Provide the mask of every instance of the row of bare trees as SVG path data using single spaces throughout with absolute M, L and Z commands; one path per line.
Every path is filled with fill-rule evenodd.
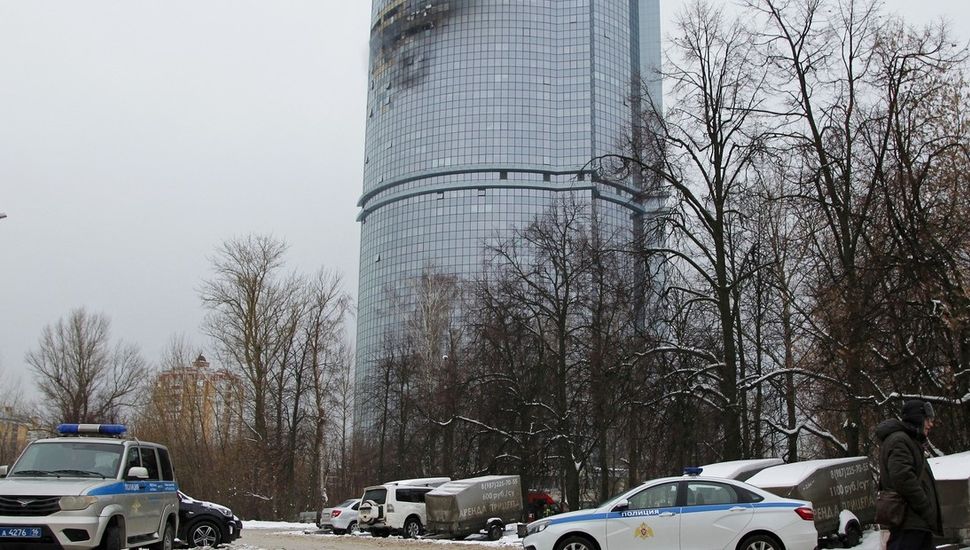
M 933 401 L 944 420 L 935 440 L 942 453 L 970 449 L 970 372 L 968 368 L 970 244 L 970 128 L 966 114 L 965 49 L 954 44 L 944 25 L 915 29 L 882 12 L 876 2 L 844 0 L 748 0 L 734 17 L 710 4 L 695 1 L 680 16 L 662 76 L 672 91 L 663 117 L 646 107 L 621 154 L 595 159 L 599 177 L 654 182 L 668 196 L 662 211 L 645 222 L 639 243 L 599 219 L 590 196 L 574 196 L 552 205 L 547 213 L 486 252 L 481 278 L 461 281 L 427 270 L 408 303 L 399 305 L 408 321 L 388 339 L 366 396 L 374 431 L 359 434 L 359 470 L 374 479 L 438 474 L 519 473 L 528 487 L 559 487 L 568 506 L 606 496 L 621 485 L 697 463 L 763 456 L 798 458 L 870 454 L 874 422 L 894 413 L 902 399 L 917 396 Z M 651 97 L 630 104 L 655 105 Z
M 176 336 L 156 365 L 150 366 L 133 344 L 112 341 L 108 316 L 79 308 L 43 330 L 36 347 L 26 355 L 43 398 L 36 412 L 25 406 L 15 409 L 16 424 L 48 431 L 59 422 L 129 423 L 135 436 L 169 445 L 183 491 L 230 506 L 245 518 L 292 518 L 300 511 L 321 509 L 330 490 L 342 496 L 357 490 L 348 485 L 352 397 L 352 355 L 344 329 L 351 303 L 338 275 L 323 269 L 309 276 L 289 270 L 285 264 L 286 242 L 272 237 L 255 235 L 226 241 L 212 257 L 212 273 L 199 290 L 208 313 L 204 327 L 213 342 L 209 351 Z M 192 365 L 202 352 L 214 353 L 219 368 L 194 373 Z M 26 434 L 11 443 L 6 428 L 2 435 L 4 455 L 13 458 L 26 441 Z
M 340 484 L 349 468 L 351 355 L 343 328 L 351 304 L 338 275 L 323 269 L 309 276 L 288 270 L 285 263 L 286 243 L 270 236 L 253 235 L 224 242 L 212 259 L 212 274 L 200 288 L 201 299 L 208 312 L 203 327 L 215 345 L 217 358 L 237 384 L 213 385 L 212 394 L 188 401 L 189 406 L 173 412 L 171 395 L 154 399 L 144 416 L 143 431 L 158 431 L 155 439 L 171 445 L 183 488 L 233 506 L 235 512 L 249 518 L 292 518 L 303 510 L 320 510 L 328 492 L 349 493 L 351 489 Z M 187 365 L 193 355 L 184 353 L 184 346 L 174 346 L 166 362 L 171 366 Z M 237 421 L 213 422 L 213 416 L 238 415 Z M 212 411 L 210 402 L 217 401 L 235 410 Z M 170 422 L 156 422 L 160 415 L 171 414 Z M 208 425 L 213 434 L 198 433 Z

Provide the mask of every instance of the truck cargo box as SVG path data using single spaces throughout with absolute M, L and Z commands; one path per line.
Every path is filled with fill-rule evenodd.
M 965 544 L 970 545 L 970 451 L 966 452 L 928 459 L 934 475 L 943 522 L 944 538 L 952 540 L 958 540 Z
M 859 523 L 848 538 L 854 543 L 861 532 L 861 527 L 872 523 L 875 515 L 875 486 L 867 457 L 851 457 L 842 459 L 812 460 L 776 466 L 765 469 L 748 479 L 748 483 L 783 497 L 812 501 L 814 510 L 816 528 L 821 539 L 839 538 L 844 540 L 846 535 L 841 517 L 843 510 L 855 515 Z
M 427 530 L 433 533 L 449 535 L 453 537 L 462 537 L 485 530 L 493 541 L 500 537 L 506 523 L 517 522 L 523 515 L 523 498 L 519 475 L 493 475 L 448 482 L 427 493 L 425 499 L 427 514 Z

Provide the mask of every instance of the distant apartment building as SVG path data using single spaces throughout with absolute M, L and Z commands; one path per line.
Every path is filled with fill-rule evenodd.
M 19 413 L 9 406 L 1 406 L 0 411 L 0 464 L 10 464 L 26 446 L 28 442 L 36 438 L 35 433 L 37 421 L 24 414 Z
M 224 368 L 214 368 L 201 353 L 190 365 L 176 367 L 163 371 L 158 375 L 153 395 L 154 411 L 162 416 L 161 420 L 172 425 L 185 427 L 194 430 L 201 437 L 209 439 L 231 439 L 240 434 L 242 429 L 243 386 L 239 377 Z

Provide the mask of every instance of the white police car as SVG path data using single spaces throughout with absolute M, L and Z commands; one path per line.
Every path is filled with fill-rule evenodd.
M 622 550 L 647 549 L 714 550 L 814 550 L 817 544 L 813 510 L 809 502 L 782 498 L 739 481 L 700 476 L 700 469 L 687 469 L 689 475 L 650 481 L 612 499 L 597 508 L 561 514 L 529 523 L 523 544 L 526 550 Z
M 153 550 L 172 550 L 177 530 L 179 505 L 174 473 L 167 449 L 158 444 L 120 438 L 126 431 L 124 425 L 62 424 L 58 429 L 62 437 L 35 441 L 27 447 L 12 467 L 0 466 L 0 546 L 5 550 L 87 549 L 116 550 L 126 547 L 147 547 Z

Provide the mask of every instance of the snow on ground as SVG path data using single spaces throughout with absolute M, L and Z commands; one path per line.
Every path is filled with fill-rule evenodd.
M 341 537 L 350 536 L 371 538 L 368 533 L 360 533 L 352 535 L 338 535 L 317 530 L 316 525 L 305 523 L 251 520 L 242 522 L 244 531 L 249 529 L 286 531 L 290 534 L 311 537 L 332 538 L 337 541 Z M 403 543 L 418 542 L 428 542 L 445 545 L 484 546 L 502 547 L 507 546 L 521 546 L 521 539 L 518 537 L 515 524 L 510 524 L 507 528 L 503 537 L 497 541 L 489 541 L 484 534 L 470 536 L 463 540 L 455 540 L 444 538 L 423 538 L 413 541 L 394 536 L 389 539 L 398 539 Z M 883 532 L 869 530 L 865 532 L 863 541 L 856 550 L 879 550 L 883 548 L 881 539 Z M 239 550 L 254 550 L 253 546 L 246 549 L 246 545 L 233 545 Z
M 883 548 L 882 537 L 883 532 L 871 530 L 867 530 L 864 534 L 863 540 L 861 544 L 857 546 L 857 550 L 880 550 Z
M 309 523 L 283 522 L 250 520 L 252 521 L 243 521 L 243 529 L 266 529 L 289 530 L 316 530 L 316 525 Z
M 421 543 L 430 543 L 446 545 L 483 546 L 501 547 L 510 546 L 521 546 L 521 539 L 517 536 L 516 524 L 509 524 L 503 537 L 496 541 L 489 541 L 485 534 L 471 535 L 462 540 L 455 540 L 447 538 L 424 537 L 417 539 L 405 539 L 399 536 L 391 536 L 383 540 L 392 540 L 406 544 Z M 305 531 L 302 535 L 308 537 L 318 537 L 331 538 L 331 540 L 339 540 L 343 537 L 350 536 L 368 538 L 374 538 L 368 533 L 358 533 L 351 535 L 335 535 L 331 533 L 318 531 Z

